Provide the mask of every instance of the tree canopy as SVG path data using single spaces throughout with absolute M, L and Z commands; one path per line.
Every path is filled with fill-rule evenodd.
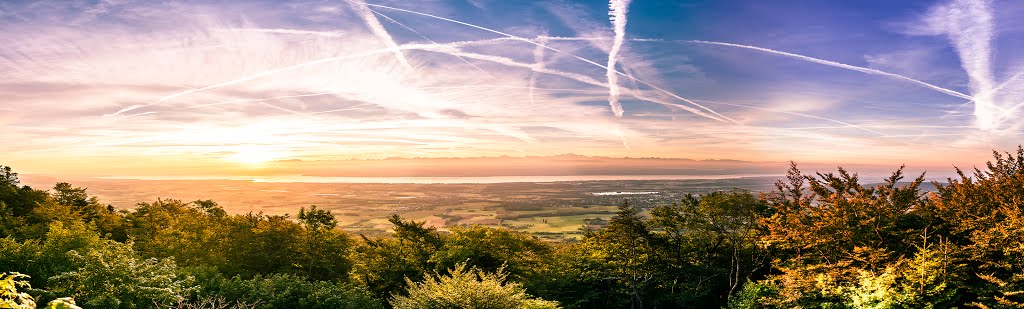
M 457 226 L 440 229 L 395 214 L 389 217 L 392 233 L 378 236 L 354 235 L 341 230 L 334 212 L 314 206 L 300 208 L 296 217 L 248 213 L 229 213 L 214 201 L 162 199 L 137 204 L 133 209 L 117 210 L 103 204 L 86 189 L 62 182 L 45 191 L 22 185 L 12 168 L 0 165 L 0 308 L 79 308 L 455 308 L 683 308 L 706 307 L 751 308 L 1024 308 L 1024 147 L 1012 153 L 994 153 L 992 162 L 968 172 L 957 169 L 958 177 L 935 183 L 936 192 L 923 192 L 924 175 L 908 178 L 901 167 L 879 183 L 866 183 L 855 173 L 839 167 L 835 172 L 804 174 L 794 165 L 769 193 L 727 190 L 701 195 L 686 195 L 674 203 L 643 208 L 624 200 L 603 226 L 591 229 L 579 240 L 545 241 L 531 234 L 483 226 Z

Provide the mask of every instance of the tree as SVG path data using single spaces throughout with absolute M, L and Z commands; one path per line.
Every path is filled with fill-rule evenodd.
M 225 250 L 224 252 L 227 263 L 223 265 L 223 271 L 228 274 L 237 274 L 248 278 L 258 274 L 287 273 L 294 273 L 298 271 L 293 264 L 300 259 L 303 251 L 304 243 L 303 227 L 297 223 L 291 221 L 287 215 L 281 216 L 271 216 L 250 213 L 250 214 L 234 216 L 227 227 Z
M 559 243 L 551 244 L 553 250 L 534 269 L 531 276 L 523 279 L 524 286 L 533 294 L 546 299 L 558 301 L 567 308 L 621 308 L 630 306 L 632 302 L 631 295 L 623 289 L 619 281 L 609 279 L 613 277 L 608 263 L 601 256 L 592 252 L 599 249 L 588 243 L 575 243 Z
M 764 232 L 759 222 L 766 211 L 765 203 L 747 191 L 736 190 L 715 192 L 698 198 L 689 195 L 679 203 L 655 208 L 648 223 L 659 239 L 657 243 L 664 275 L 661 279 L 668 289 L 680 306 L 698 306 L 705 307 L 726 305 L 726 299 L 755 274 L 765 273 L 769 265 L 769 253 L 757 243 Z
M 435 270 L 442 271 L 453 268 L 460 262 L 492 273 L 502 267 L 513 279 L 521 279 L 531 274 L 541 259 L 547 258 L 548 246 L 536 237 L 506 230 L 473 225 L 475 226 L 461 226 L 452 228 L 449 234 L 444 237 L 444 243 L 432 256 L 429 260 L 436 264 Z
M 559 308 L 558 303 L 535 298 L 527 294 L 520 284 L 512 282 L 507 282 L 507 276 L 501 268 L 495 273 L 489 273 L 476 268 L 469 268 L 464 264 L 460 264 L 443 275 L 436 273 L 431 276 L 426 276 L 425 280 L 418 283 L 408 279 L 406 281 L 408 287 L 407 296 L 396 295 L 390 302 L 394 309 L 445 308 L 481 308 L 504 309 L 526 309 Z
M 83 207 L 96 202 L 96 197 L 90 197 L 86 192 L 86 188 L 74 187 L 70 184 L 66 182 L 61 182 L 54 185 L 52 196 L 56 202 L 65 205 L 79 207 Z
M 318 210 L 313 204 L 307 212 L 304 206 L 301 208 L 297 218 L 306 228 L 311 230 L 334 229 L 337 227 L 337 222 L 330 210 Z
M 20 180 L 17 173 L 13 171 L 11 167 L 9 166 L 0 165 L 0 186 L 16 187 L 20 184 Z
M 594 250 L 590 251 L 608 264 L 611 277 L 621 283 L 631 297 L 633 308 L 643 308 L 644 300 L 652 282 L 658 274 L 655 247 L 655 237 L 648 228 L 640 214 L 640 210 L 624 201 L 619 207 L 617 212 L 606 227 L 590 235 L 585 239 L 585 243 Z
M 45 191 L 32 189 L 28 186 L 20 186 L 20 181 L 17 174 L 8 166 L 0 165 L 0 237 L 9 236 L 14 236 L 20 239 L 36 238 L 40 237 L 42 232 L 35 229 L 27 216 L 40 204 L 48 201 L 50 195 Z
M 961 293 L 966 301 L 977 307 L 1002 308 L 1015 308 L 1024 306 L 1024 258 L 1024 147 L 1018 147 L 1016 154 L 993 152 L 994 161 L 987 162 L 985 171 L 975 167 L 973 175 L 969 176 L 957 167 L 958 179 L 947 179 L 948 185 L 936 184 L 938 193 L 929 205 L 927 216 L 933 221 L 935 234 L 942 236 L 955 248 L 954 255 L 960 266 L 956 277 L 964 289 Z
M 353 246 L 353 242 L 349 235 L 337 229 L 337 222 L 333 214 L 327 210 L 318 210 L 315 206 L 311 206 L 310 210 L 301 209 L 298 218 L 304 228 L 303 232 L 304 236 L 302 250 L 295 265 L 300 271 L 304 272 L 309 279 L 316 280 L 334 280 L 347 281 L 349 275 L 352 268 L 352 263 L 349 257 L 349 250 Z
M 397 214 L 392 216 L 389 220 L 394 226 L 394 234 L 389 237 L 381 237 L 374 239 L 364 236 L 360 245 L 356 247 L 353 257 L 354 262 L 353 277 L 363 284 L 378 297 L 383 298 L 389 297 L 393 294 L 403 292 L 403 287 L 407 278 L 415 282 L 423 279 L 423 275 L 435 269 L 431 258 L 443 245 L 443 239 L 436 229 L 423 227 L 426 222 L 404 221 Z
M 768 234 L 764 238 L 769 249 L 776 251 L 779 255 L 774 265 L 781 273 L 773 277 L 780 286 L 781 307 L 845 303 L 849 295 L 834 287 L 857 285 L 864 277 L 862 272 L 879 273 L 895 266 L 905 256 L 914 255 L 913 240 L 925 233 L 928 223 L 920 214 L 927 202 L 918 189 L 924 180 L 923 174 L 909 183 L 901 183 L 904 168 L 898 169 L 880 185 L 870 186 L 861 185 L 858 175 L 839 168 L 837 173 L 819 173 L 814 176 L 805 176 L 793 165 L 787 177 L 788 181 L 779 181 L 776 191 L 767 195 L 770 216 L 763 221 Z

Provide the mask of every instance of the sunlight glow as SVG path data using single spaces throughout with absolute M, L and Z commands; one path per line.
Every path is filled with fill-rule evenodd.
M 263 147 L 242 146 L 244 147 L 238 147 L 233 154 L 227 156 L 225 159 L 233 162 L 240 163 L 254 167 L 260 167 L 269 162 L 281 159 L 284 155 L 280 152 Z

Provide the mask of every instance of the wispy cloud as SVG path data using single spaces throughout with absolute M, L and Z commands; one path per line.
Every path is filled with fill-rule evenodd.
M 79 171 L 97 174 L 96 167 L 131 161 L 133 171 L 160 166 L 217 168 L 243 152 L 264 152 L 305 161 L 405 156 L 547 155 L 569 152 L 592 155 L 727 158 L 754 160 L 883 161 L 917 156 L 911 149 L 933 149 L 927 160 L 937 161 L 946 155 L 965 156 L 983 148 L 1012 143 L 1020 129 L 1015 118 L 1024 99 L 1024 81 L 1013 67 L 998 78 L 992 70 L 992 45 L 972 36 L 996 35 L 995 29 L 955 35 L 931 30 L 969 27 L 928 25 L 929 33 L 949 36 L 970 75 L 969 95 L 956 90 L 961 86 L 902 71 L 890 71 L 876 62 L 856 64 L 865 57 L 807 56 L 784 46 L 769 50 L 754 41 L 713 36 L 717 41 L 692 41 L 706 36 L 697 32 L 659 37 L 655 25 L 674 22 L 651 12 L 644 1 L 565 7 L 543 3 L 512 9 L 496 2 L 478 7 L 464 3 L 391 1 L 366 3 L 208 3 L 116 3 L 94 12 L 97 18 L 71 18 L 83 14 L 80 7 L 59 3 L 3 4 L 2 23 L 9 30 L 0 36 L 0 122 L 6 163 L 28 165 L 28 172 Z M 982 100 L 987 90 L 999 118 L 996 132 L 977 129 L 983 117 L 940 117 L 965 101 Z M 960 1 L 947 4 L 963 23 L 995 23 L 979 19 L 992 4 Z M 602 15 L 610 10 L 615 17 L 610 27 Z M 306 11 L 321 18 L 288 15 Z M 935 65 L 947 65 L 939 55 Z
M 390 34 L 379 21 L 372 10 L 361 0 L 346 0 L 351 3 L 353 7 L 359 15 L 365 22 L 371 31 L 383 41 L 387 47 L 393 49 L 396 58 L 402 65 L 411 70 L 412 67 L 402 52 L 395 41 Z
M 1018 119 L 1018 111 L 1014 110 L 1011 105 L 1000 101 L 993 69 L 993 56 L 992 45 L 996 35 L 992 4 L 990 0 L 956 0 L 933 7 L 924 17 L 923 23 L 911 29 L 912 33 L 927 35 L 944 35 L 949 39 L 957 53 L 964 71 L 967 75 L 973 99 L 975 122 L 979 128 L 989 131 L 1003 130 L 1005 121 Z

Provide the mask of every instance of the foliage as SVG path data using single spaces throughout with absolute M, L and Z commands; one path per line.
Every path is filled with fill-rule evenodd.
M 260 275 L 250 279 L 245 279 L 239 276 L 228 279 L 216 275 L 212 277 L 200 280 L 202 289 L 197 292 L 197 297 L 208 301 L 214 300 L 222 304 L 233 304 L 239 308 L 289 308 L 312 309 L 321 308 L 325 309 L 336 308 L 340 309 L 349 308 L 378 308 L 382 306 L 380 302 L 372 297 L 366 289 L 356 285 L 344 284 L 322 281 L 309 281 L 299 276 L 286 274 L 275 274 L 264 277 Z
M 24 186 L 10 167 L 0 166 L 0 270 L 20 271 L 0 277 L 0 307 L 32 308 L 49 300 L 47 308 L 96 308 L 475 308 L 638 308 L 717 307 L 740 308 L 1024 308 L 1024 146 L 1013 153 L 995 153 L 992 163 L 936 185 L 937 192 L 922 192 L 923 176 L 905 180 L 902 167 L 878 184 L 865 184 L 859 176 L 840 167 L 836 172 L 805 175 L 794 165 L 773 191 L 758 195 L 740 190 L 714 192 L 703 196 L 687 195 L 673 205 L 622 204 L 604 227 L 588 231 L 580 241 L 548 242 L 528 234 L 480 226 L 455 226 L 443 231 L 392 215 L 393 234 L 355 237 L 341 230 L 332 212 L 312 206 L 300 209 L 297 217 L 259 214 L 229 214 L 214 201 L 161 199 L 120 212 L 102 204 L 84 188 L 58 182 L 49 192 Z
M 465 264 L 459 264 L 454 268 L 448 271 L 449 275 L 435 274 L 418 283 L 407 279 L 408 291 L 408 296 L 396 295 L 390 302 L 393 308 L 400 309 L 441 308 L 463 308 L 526 309 L 559 308 L 558 303 L 535 298 L 527 294 L 520 284 L 506 281 L 507 277 L 502 268 L 493 274 L 474 267 L 470 268 Z
M 733 309 L 762 309 L 779 308 L 772 303 L 779 295 L 778 287 L 774 282 L 767 280 L 761 281 L 748 281 L 739 292 L 729 299 L 728 308 Z
M 19 291 L 19 288 L 27 290 L 31 289 L 31 284 L 23 279 L 29 278 L 29 276 L 15 272 L 13 273 L 0 273 L 0 308 L 17 309 L 36 309 L 36 304 L 33 297 L 27 293 Z M 65 297 L 50 301 L 45 307 L 47 309 L 80 309 L 72 298 Z
M 16 273 L 0 273 L 0 308 L 23 309 L 34 309 L 36 306 L 32 296 L 27 293 L 19 291 L 19 288 L 24 289 L 32 287 L 29 282 L 23 280 L 30 276 L 14 272 Z
M 59 298 L 49 302 L 45 308 L 46 309 L 82 309 L 76 303 L 73 298 L 67 297 L 62 297 L 64 298 Z
M 492 272 L 502 269 L 515 279 L 521 279 L 529 276 L 539 262 L 548 255 L 549 247 L 536 237 L 506 230 L 479 226 L 461 226 L 453 228 L 444 238 L 443 245 L 430 257 L 430 261 L 434 263 L 436 271 L 445 271 L 453 268 L 460 263 L 475 267 L 485 271 Z
M 386 298 L 395 293 L 402 293 L 406 278 L 416 281 L 422 280 L 424 275 L 433 270 L 434 266 L 430 259 L 443 245 L 443 239 L 436 229 L 424 227 L 424 222 L 404 221 L 397 215 L 393 215 L 389 220 L 395 227 L 394 237 L 385 237 L 374 239 L 363 237 L 363 243 L 353 251 L 354 268 L 353 277 L 359 282 L 365 285 L 377 298 Z
M 91 307 L 114 308 L 148 308 L 158 305 L 166 305 L 178 301 L 187 290 L 192 288 L 186 279 L 178 278 L 176 265 L 172 259 L 141 258 L 136 255 L 130 243 L 126 244 L 108 241 L 97 248 L 80 253 L 73 251 L 68 254 L 74 263 L 81 265 L 78 269 L 62 273 L 49 278 L 48 287 L 58 294 L 73 296 L 84 301 L 84 305 Z

